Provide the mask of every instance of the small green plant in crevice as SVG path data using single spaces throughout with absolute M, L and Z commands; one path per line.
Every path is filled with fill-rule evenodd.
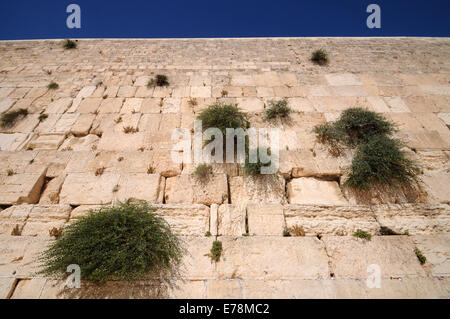
M 202 163 L 197 166 L 193 173 L 196 179 L 203 183 L 205 183 L 209 181 L 213 174 L 213 169 L 211 165 L 208 165 L 204 163 Z
M 61 237 L 63 232 L 63 228 L 62 227 L 58 228 L 57 227 L 53 227 L 49 232 L 50 237 L 59 238 Z
M 140 130 L 137 128 L 135 128 L 131 126 L 125 126 L 127 127 L 123 127 L 123 132 L 127 134 L 132 133 L 136 133 Z
M 77 47 L 77 43 L 74 41 L 69 39 L 65 39 L 63 43 L 63 48 L 68 49 L 75 49 Z
M 2 114 L 1 118 L 0 119 L 0 124 L 2 128 L 8 128 L 14 126 L 18 119 L 26 117 L 28 114 L 28 110 L 23 108 L 20 108 L 20 109 Z
M 329 61 L 328 54 L 324 49 L 320 49 L 313 51 L 313 52 L 311 56 L 311 61 L 317 64 L 322 66 L 328 64 Z
M 261 157 L 270 157 L 271 153 L 270 148 L 260 147 L 258 149 L 247 151 L 244 167 L 244 171 L 245 175 L 253 176 L 257 176 L 263 173 L 261 171 L 263 167 L 269 167 L 271 164 L 270 159 L 268 163 L 263 163 L 263 161 L 261 161 Z M 257 155 L 256 162 L 252 161 L 251 158 L 251 153 L 255 153 Z
M 359 229 L 357 229 L 357 230 L 353 235 L 354 237 L 361 238 L 367 240 L 371 240 L 372 235 L 369 233 L 363 230 Z
M 426 258 L 419 249 L 416 248 L 415 251 L 415 253 L 421 265 L 425 264 L 426 262 Z
M 208 231 L 205 233 L 205 237 L 211 237 L 212 235 L 210 231 Z
M 283 237 L 291 237 L 291 234 L 288 229 L 285 228 L 283 231 Z
M 21 236 L 21 229 L 19 225 L 17 223 L 11 232 L 11 236 Z
M 59 87 L 59 85 L 55 82 L 53 81 L 49 83 L 47 87 L 48 89 L 52 89 L 52 90 L 60 88 Z
M 371 185 L 386 185 L 395 188 L 398 184 L 403 185 L 409 185 L 418 180 L 417 177 L 421 170 L 411 159 L 407 158 L 405 152 L 401 150 L 401 144 L 399 141 L 380 135 L 372 138 L 370 141 L 359 146 L 352 161 L 350 174 L 343 185 L 359 190 L 368 190 Z
M 11 176 L 15 174 L 14 170 L 10 169 L 7 169 L 7 176 Z
M 330 153 L 336 157 L 340 155 L 343 147 L 356 148 L 356 153 L 353 158 L 349 174 L 343 185 L 359 191 L 368 191 L 372 185 L 382 190 L 386 187 L 394 188 L 403 187 L 410 188 L 413 182 L 418 182 L 417 176 L 421 172 L 419 166 L 412 160 L 408 158 L 406 152 L 402 149 L 404 145 L 398 140 L 391 137 L 396 130 L 395 125 L 379 114 L 362 108 L 349 108 L 343 112 L 338 120 L 327 124 L 319 125 L 314 128 L 318 142 L 328 145 Z
M 87 215 L 76 220 L 66 226 L 60 237 L 55 239 L 39 258 L 42 267 L 38 274 L 56 278 L 67 275 L 66 271 L 69 264 L 78 264 L 81 269 L 81 279 L 97 283 L 103 283 L 110 280 L 129 280 L 144 279 L 150 276 L 167 282 L 171 278 L 176 275 L 178 266 L 184 253 L 180 239 L 174 234 L 166 221 L 161 217 L 155 214 L 155 209 L 143 201 L 128 201 L 112 206 L 106 206 L 91 212 Z
M 202 129 L 205 130 L 209 128 L 216 128 L 220 129 L 223 135 L 226 136 L 226 129 L 229 128 L 237 129 L 238 128 L 247 129 L 251 126 L 247 114 L 239 109 L 237 105 L 220 103 L 216 103 L 209 106 L 198 115 L 197 119 L 202 121 Z
M 150 79 L 147 85 L 149 87 L 153 87 L 158 86 L 160 87 L 169 86 L 168 76 L 159 74 L 155 76 L 155 78 Z
M 278 118 L 288 118 L 292 111 L 292 110 L 288 105 L 288 103 L 286 99 L 281 99 L 283 100 L 275 101 L 273 100 L 269 101 L 269 106 L 265 111 L 265 116 L 264 120 L 268 121 L 271 120 Z
M 220 259 L 222 251 L 222 242 L 217 240 L 215 240 L 212 245 L 212 247 L 209 254 L 208 255 L 213 261 L 218 262 Z
M 40 114 L 38 118 L 39 122 L 41 122 L 48 118 L 48 114 L 43 113 L 41 114 Z

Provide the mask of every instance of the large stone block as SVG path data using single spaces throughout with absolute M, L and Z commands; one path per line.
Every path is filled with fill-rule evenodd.
M 328 264 L 328 260 L 323 243 L 316 238 L 308 237 L 241 237 L 237 238 L 225 237 L 218 238 L 222 241 L 223 251 L 217 267 L 220 279 L 242 278 L 249 279 L 268 280 L 291 279 L 319 279 L 328 278 L 329 274 Z
M 0 234 L 8 235 L 12 235 L 16 229 L 21 233 L 27 219 L 34 205 L 19 205 L 17 206 L 12 206 L 0 212 Z
M 217 234 L 220 236 L 240 236 L 246 232 L 246 211 L 245 207 L 241 204 L 223 204 L 218 207 L 217 230 Z M 212 227 L 215 225 L 211 225 L 211 229 Z
M 230 187 L 231 203 L 241 204 L 250 203 L 259 203 L 263 202 L 268 203 L 282 203 L 286 202 L 285 193 L 285 181 L 283 177 L 278 174 L 274 175 L 246 176 L 248 177 L 238 176 L 230 178 Z
M 327 235 L 350 236 L 359 229 L 366 231 L 372 234 L 377 233 L 380 228 L 369 206 L 335 206 L 313 205 L 307 205 L 291 204 L 283 208 L 286 222 L 286 227 L 289 229 L 295 226 L 302 227 L 306 236 Z
M 278 204 L 249 204 L 247 207 L 248 225 L 249 235 L 274 236 L 282 236 L 285 228 L 285 222 L 283 212 L 283 207 Z
M 115 151 L 136 151 L 145 145 L 145 136 L 143 132 L 139 132 L 127 134 L 123 132 L 105 131 L 103 134 L 98 145 L 98 150 Z
M 414 252 L 415 246 L 411 239 L 407 236 L 373 236 L 371 240 L 360 239 L 346 236 L 342 237 L 325 236 L 321 238 L 325 245 L 327 253 L 330 259 L 331 271 L 337 279 L 342 278 L 365 279 L 372 273 L 368 267 L 373 264 L 380 266 L 381 278 L 417 276 L 422 277 L 427 276 L 419 262 Z
M 118 189 L 114 194 L 114 198 L 119 201 L 124 201 L 130 198 L 145 200 L 152 203 L 162 203 L 165 184 L 165 179 L 158 174 L 137 173 L 133 174 L 123 174 L 121 175 L 117 185 Z
M 59 147 L 63 142 L 66 136 L 66 134 L 65 133 L 61 133 L 49 134 L 41 133 L 43 134 L 35 135 L 33 138 L 27 145 L 27 149 L 36 150 L 55 150 L 59 148 Z
M 417 247 L 427 259 L 424 265 L 425 268 L 430 270 L 431 274 L 434 276 L 443 276 L 447 277 L 450 276 L 450 234 L 447 232 L 442 234 L 422 235 L 417 235 L 411 237 L 413 241 Z
M 400 234 L 407 232 L 411 234 L 445 233 L 450 231 L 450 209 L 448 205 L 407 204 L 387 204 L 385 205 L 377 205 L 372 207 L 377 220 L 381 226 L 387 227 L 393 231 Z
M 61 190 L 60 197 L 60 203 L 65 204 L 78 205 L 101 204 L 108 204 L 112 201 L 116 185 L 118 184 L 120 175 L 111 173 L 105 173 L 99 176 L 95 176 L 94 174 L 84 173 L 72 173 L 67 175 Z
M 181 204 L 166 204 L 162 205 L 154 205 L 157 209 L 156 214 L 164 218 L 169 224 L 171 228 L 176 234 L 184 236 L 200 236 L 204 237 L 206 232 L 209 231 L 209 209 L 206 205 L 194 204 L 189 205 Z
M 13 292 L 16 285 L 16 278 L 14 277 L 0 277 L 0 299 L 9 299 L 11 296 Z
M 167 203 L 171 203 L 175 204 L 180 203 L 195 203 L 209 205 L 214 204 L 222 204 L 228 199 L 227 178 L 225 174 L 215 174 L 210 180 L 205 183 L 200 182 L 194 177 L 190 175 L 182 175 L 171 177 L 166 179 L 166 187 L 164 195 L 165 201 Z
M 44 183 L 44 180 L 47 168 L 45 167 L 40 169 L 40 173 L 30 173 L 14 174 L 10 176 L 4 175 L 0 175 L 0 204 L 5 205 L 27 203 L 36 203 L 39 201 L 41 189 Z
M 338 183 L 334 181 L 325 181 L 312 178 L 301 177 L 292 179 L 287 185 L 287 195 L 290 204 L 306 204 L 329 205 L 344 205 L 347 203 L 340 190 Z
M 71 208 L 69 205 L 35 205 L 31 211 L 24 227 L 21 235 L 27 236 L 31 236 L 50 237 L 50 231 L 54 228 L 58 229 L 62 228 L 69 219 Z

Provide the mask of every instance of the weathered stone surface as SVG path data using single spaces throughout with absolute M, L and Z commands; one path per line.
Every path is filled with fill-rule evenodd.
M 36 150 L 55 150 L 59 148 L 59 147 L 63 142 L 65 138 L 65 134 L 64 133 L 56 134 L 47 134 L 41 133 L 43 134 L 36 135 L 28 144 L 27 149 Z
M 377 205 L 372 207 L 378 222 L 381 226 L 387 227 L 397 233 L 402 234 L 406 232 L 413 235 L 417 234 L 444 233 L 450 231 L 450 209 L 448 205 L 407 204 L 387 204 L 385 205 Z
M 306 178 L 305 177 L 292 179 L 287 185 L 287 195 L 290 204 L 305 204 L 328 205 L 345 205 L 346 201 L 342 194 L 337 182 L 333 181 L 325 181 L 312 178 Z
M 248 227 L 249 235 L 281 236 L 283 235 L 283 231 L 285 228 L 285 221 L 283 213 L 283 207 L 278 204 L 247 204 Z
M 221 260 L 217 265 L 220 280 L 221 279 L 239 278 L 252 279 L 263 279 L 267 280 L 276 279 L 317 279 L 328 278 L 329 274 L 328 264 L 328 260 L 323 243 L 316 238 L 306 237 L 256 237 L 241 237 L 237 238 L 221 237 L 223 249 Z M 277 260 L 282 262 L 273 262 Z
M 238 176 L 230 178 L 230 189 L 231 203 L 243 204 L 248 203 L 258 203 L 262 202 L 271 203 L 282 203 L 286 202 L 284 188 L 285 190 L 285 179 L 278 175 L 262 175 L 253 177 L 251 176 L 246 177 Z
M 240 236 L 246 232 L 246 210 L 244 205 L 238 204 L 223 204 L 218 207 L 217 226 L 216 224 L 217 229 L 216 233 L 220 236 Z M 211 222 L 210 229 L 214 226 Z M 212 231 L 210 232 L 214 235 Z
M 18 282 L 13 294 L 12 293 L 11 299 L 39 299 L 42 290 L 47 279 L 43 278 L 35 278 L 31 279 L 23 279 Z
M 444 276 L 448 277 L 450 274 L 450 235 L 447 231 L 447 233 L 428 235 L 417 235 L 411 237 L 412 241 L 416 244 L 417 247 L 427 259 L 424 265 L 425 269 L 429 269 L 433 276 Z
M 290 229 L 295 226 L 302 227 L 306 236 L 327 235 L 350 236 L 359 229 L 375 234 L 379 231 L 380 226 L 374 216 L 369 206 L 337 206 L 307 205 L 291 204 L 284 207 L 284 215 L 286 223 L 286 227 Z
M 0 132 L 0 150 L 3 151 L 11 151 L 20 150 L 23 146 L 28 136 L 28 134 L 19 133 L 9 134 L 1 134 Z
M 133 174 L 121 175 L 118 182 L 117 187 L 118 190 L 114 193 L 115 200 L 122 201 L 132 198 L 143 200 L 153 203 L 162 203 L 165 184 L 165 179 L 158 174 L 137 173 Z
M 217 278 L 216 266 L 209 256 L 212 245 L 214 239 L 210 237 L 194 237 L 190 236 L 188 237 L 183 237 L 184 245 L 183 245 L 187 252 L 184 256 L 181 266 L 179 270 L 183 279 L 194 280 L 198 280 L 213 279 Z
M 46 167 L 40 170 L 40 173 L 30 173 L 14 174 L 10 176 L 4 175 L 0 175 L 0 204 L 3 205 L 13 204 L 30 203 L 38 203 L 41 189 L 43 185 L 46 171 Z
M 69 218 L 71 210 L 71 207 L 68 205 L 35 205 L 31 211 L 24 227 L 22 231 L 21 235 L 26 236 L 35 236 L 50 237 L 50 231 L 54 228 L 58 229 L 62 228 Z
M 327 253 L 330 259 L 331 271 L 337 279 L 342 278 L 366 279 L 371 273 L 367 267 L 370 265 L 375 264 L 380 267 L 382 278 L 412 276 L 418 276 L 423 277 L 427 275 L 419 262 L 414 252 L 414 244 L 408 236 L 373 236 L 370 241 L 363 239 L 355 238 L 347 236 L 343 237 L 324 236 L 322 239 L 325 245 Z
M 70 220 L 75 219 L 77 219 L 83 217 L 87 215 L 92 211 L 95 211 L 101 208 L 103 206 L 101 205 L 82 205 L 75 207 L 71 212 L 70 216 Z
M 15 287 L 16 278 L 12 277 L 0 277 L 0 299 L 9 299 L 13 292 Z
M 175 204 L 180 203 L 195 203 L 209 205 L 214 204 L 222 204 L 228 199 L 227 190 L 227 177 L 223 174 L 214 175 L 206 184 L 199 181 L 194 177 L 189 175 L 181 175 L 174 177 L 166 178 L 166 185 L 164 197 L 166 203 L 171 203 Z
M 130 133 L 128 134 L 121 132 L 106 131 L 103 134 L 98 145 L 98 150 L 115 151 L 137 151 L 139 148 L 144 147 L 144 142 L 145 136 L 143 132 Z
M 12 235 L 14 232 L 14 228 L 18 227 L 19 234 L 15 235 L 19 235 L 22 231 L 26 221 L 34 205 L 18 205 L 16 206 L 12 206 L 0 212 L 0 234 L 8 235 Z
M 119 181 L 120 175 L 111 173 L 105 173 L 100 176 L 95 176 L 94 174 L 82 173 L 72 173 L 67 175 L 61 190 L 59 202 L 63 204 L 79 205 L 100 204 L 106 204 L 111 203 L 114 194 L 113 190 Z
M 157 209 L 156 214 L 164 218 L 169 224 L 171 228 L 176 234 L 186 236 L 205 236 L 205 234 L 209 229 L 209 209 L 206 205 L 194 204 L 189 205 L 181 204 L 165 204 L 163 205 L 154 205 Z

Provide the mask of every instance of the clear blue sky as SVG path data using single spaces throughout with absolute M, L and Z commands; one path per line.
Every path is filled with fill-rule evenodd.
M 103 0 L 0 0 L 0 40 L 21 39 L 67 38 L 136 38 L 207 37 L 329 36 L 433 36 L 446 37 L 450 36 L 450 0 L 407 0 L 369 0 L 273 0 L 269 1 L 229 0 L 225 1 L 211 0 L 130 0 L 125 1 Z M 66 8 L 71 2 L 81 6 L 81 29 L 67 29 L 66 24 Z M 366 24 L 366 6 L 376 2 L 381 8 L 381 29 L 367 29 Z

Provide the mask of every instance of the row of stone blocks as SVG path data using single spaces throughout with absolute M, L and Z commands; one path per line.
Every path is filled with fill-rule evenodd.
M 217 239 L 222 241 L 223 249 L 219 262 L 213 262 L 208 255 L 214 239 L 203 237 L 181 237 L 187 250 L 179 270 L 179 277 L 172 278 L 177 287 L 165 292 L 161 291 L 155 296 L 151 287 L 156 287 L 155 281 L 151 279 L 139 282 L 111 282 L 105 287 L 95 287 L 83 282 L 81 290 L 66 290 L 64 281 L 46 279 L 35 275 L 35 271 L 40 269 L 35 257 L 48 245 L 48 240 L 39 237 L 21 236 L 0 236 L 1 247 L 0 264 L 0 297 L 26 298 L 97 297 L 118 297 L 229 298 L 273 297 L 294 298 L 358 298 L 373 297 L 448 298 L 450 269 L 448 244 L 449 234 L 410 236 L 377 236 L 368 241 L 347 236 L 299 237 L 270 237 L 266 236 L 240 237 L 221 236 Z M 380 271 L 381 287 L 374 288 L 367 285 L 367 280 L 373 273 L 373 264 Z M 417 246 L 427 257 L 427 263 L 422 267 L 414 253 Z
M 450 210 L 448 205 L 405 204 L 401 205 L 378 205 L 374 206 L 352 205 L 331 206 L 287 204 L 249 204 L 245 205 L 237 204 L 214 204 L 210 207 L 199 204 L 154 204 L 156 214 L 163 217 L 178 235 L 201 237 L 208 233 L 214 236 L 283 236 L 288 231 L 296 227 L 301 228 L 304 236 L 320 236 L 327 235 L 348 236 L 352 235 L 359 229 L 366 231 L 374 235 L 379 234 L 382 227 L 394 234 L 420 234 L 445 233 L 450 231 Z M 61 204 L 47 205 L 22 205 L 12 206 L 0 212 L 0 234 L 10 235 L 14 232 L 26 236 L 50 237 L 49 233 L 54 227 L 58 228 L 62 227 L 67 223 L 86 215 L 91 211 L 98 209 L 102 205 L 82 205 L 72 209 L 71 205 Z

